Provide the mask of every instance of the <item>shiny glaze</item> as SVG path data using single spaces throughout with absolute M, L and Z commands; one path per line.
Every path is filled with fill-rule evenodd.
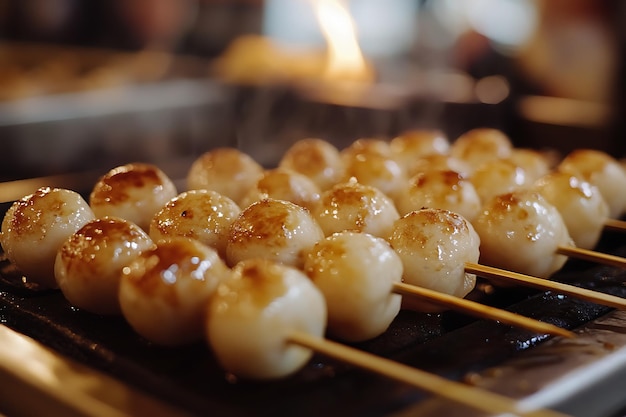
M 393 293 L 393 283 L 402 280 L 402 262 L 397 254 L 385 240 L 365 233 L 341 232 L 332 235 L 317 243 L 307 256 L 304 267 L 306 273 L 324 295 L 328 309 L 328 330 L 334 337 L 348 341 L 364 341 L 378 336 L 385 331 L 399 312 L 402 297 Z
M 407 186 L 396 200 L 398 211 L 403 215 L 415 210 L 427 207 L 444 209 L 456 212 L 471 220 L 478 214 L 481 204 L 479 197 L 474 186 L 467 176 L 452 170 L 432 170 L 417 175 L 410 179 Z
M 407 283 L 462 297 L 474 288 L 475 281 L 475 275 L 465 273 L 465 262 L 478 262 L 480 240 L 471 224 L 459 214 L 440 209 L 422 209 L 407 214 L 395 222 L 389 241 L 402 260 L 404 269 L 403 279 Z
M 577 247 L 588 249 L 593 249 L 598 242 L 609 214 L 609 207 L 597 187 L 577 176 L 565 172 L 555 171 L 538 180 L 533 187 L 549 202 L 556 207 L 561 215 L 572 238 Z
M 303 272 L 286 265 L 263 259 L 248 259 L 235 266 L 232 277 L 221 284 L 212 298 L 208 308 L 206 326 L 206 335 L 210 345 L 218 360 L 225 370 L 243 378 L 260 379 L 280 378 L 298 371 L 313 355 L 309 349 L 285 342 L 292 331 L 301 331 L 320 338 L 324 335 L 327 314 L 324 297 Z
M 196 239 L 203 243 L 216 249 L 220 255 L 225 258 L 227 241 L 230 227 L 241 211 L 238 205 L 228 197 L 211 190 L 190 190 L 180 194 L 168 202 L 151 220 L 149 231 L 151 238 L 156 241 L 162 239 L 175 236 L 182 236 Z
M 387 237 L 394 221 L 400 217 L 392 200 L 375 187 L 364 185 L 354 180 L 339 184 L 323 193 L 320 202 L 313 210 L 313 214 L 327 236 L 333 233 L 347 230 L 368 233 L 381 237 Z
M 301 266 L 303 262 L 304 253 L 308 250 L 318 241 L 324 237 L 322 230 L 308 210 L 290 202 L 279 200 L 265 199 L 248 206 L 232 224 L 227 245 L 227 257 L 229 264 L 233 265 L 245 259 L 256 258 L 264 258 L 282 262 L 288 265 Z
M 216 251 L 192 239 L 178 237 L 158 242 L 157 246 L 144 252 L 129 265 L 123 269 L 119 296 L 123 315 L 134 329 L 147 339 L 159 344 L 168 345 L 180 345 L 200 339 L 203 333 L 203 318 L 206 304 L 220 282 L 230 275 L 230 271 L 218 255 Z
M 342 159 L 347 160 L 351 159 L 357 155 L 375 155 L 392 158 L 393 154 L 388 142 L 382 139 L 371 137 L 363 137 L 365 138 L 360 138 L 354 141 L 340 152 Z
M 73 234 L 60 248 L 55 263 L 55 276 L 60 288 L 65 296 L 72 305 L 97 314 L 121 314 L 118 299 L 119 282 L 122 269 L 144 251 L 152 248 L 153 242 L 144 231 L 134 224 L 126 220 L 118 218 L 100 218 L 86 224 Z
M 126 165 L 112 169 L 99 180 L 94 187 L 90 196 L 90 203 L 97 206 L 105 204 L 119 204 L 134 199 L 133 193 L 135 189 L 153 188 L 163 188 L 161 176 L 157 167 L 146 164 L 138 163 Z
M 558 210 L 544 199 L 539 193 L 531 191 L 519 191 L 499 196 L 486 203 L 482 211 L 473 223 L 481 239 L 481 263 L 535 276 L 547 278 L 554 272 L 562 267 L 567 257 L 555 254 L 558 246 L 572 246 L 573 242 Z
M 618 161 L 608 154 L 599 150 L 583 149 L 578 149 L 573 151 L 564 158 L 558 166 L 559 171 L 566 172 L 580 177 L 598 187 L 599 190 L 609 207 L 609 216 L 612 218 L 619 218 L 626 210 L 626 172 L 621 166 Z
M 27 281 L 45 287 L 57 287 L 54 277 L 54 263 L 57 251 L 66 239 L 86 223 L 94 218 L 94 214 L 85 200 L 77 192 L 56 188 L 45 187 L 39 189 L 34 193 L 15 202 L 6 213 L 2 223 L 2 232 L 0 236 L 2 246 L 9 260 L 17 266 L 26 276 Z
M 259 312 L 268 307 L 276 299 L 285 296 L 289 290 L 288 285 L 284 278 L 285 270 L 280 264 L 264 259 L 252 259 L 243 261 L 238 264 L 233 268 L 233 272 L 235 279 L 226 286 L 219 289 L 219 296 L 224 300 L 217 307 L 221 313 L 223 309 L 232 308 L 235 303 L 244 303 L 248 305 L 253 309 Z M 247 310 L 237 310 L 241 313 L 247 313 Z
M 176 187 L 170 179 L 156 166 L 143 163 L 133 163 L 114 168 L 102 177 L 94 186 L 89 198 L 89 203 L 97 217 L 113 216 L 123 218 L 135 223 L 147 232 L 150 221 L 156 212 L 172 198 L 177 195 Z

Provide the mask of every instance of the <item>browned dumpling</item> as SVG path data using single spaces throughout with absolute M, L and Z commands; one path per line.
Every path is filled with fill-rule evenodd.
M 320 291 L 324 294 L 328 310 L 328 332 L 336 338 L 352 342 L 368 340 L 385 332 L 400 310 L 401 296 L 393 292 L 393 284 L 402 280 L 402 263 L 398 255 L 385 240 L 366 233 L 340 232 L 327 237 L 316 244 L 306 258 L 304 270 Z
M 474 226 L 481 240 L 480 253 L 480 263 L 542 278 L 548 278 L 568 261 L 566 256 L 557 254 L 557 247 L 562 246 L 573 246 L 574 243 L 558 210 L 537 192 L 527 191 L 519 191 L 495 197 L 484 205 L 482 211 L 474 222 Z
M 208 307 L 205 329 L 206 337 L 219 362 L 226 371 L 244 379 L 271 379 L 285 377 L 298 371 L 309 361 L 313 353 L 310 349 L 289 343 L 289 337 L 294 331 L 320 338 L 324 336 L 327 316 L 326 304 L 322 294 L 302 271 L 273 261 L 258 259 L 248 259 L 234 266 L 232 277 L 220 284 Z
M 131 221 L 147 232 L 151 221 L 156 212 L 162 208 L 168 201 L 177 195 L 176 187 L 170 178 L 160 169 L 152 164 L 138 163 L 132 163 L 114 168 L 101 177 L 92 189 L 89 199 L 89 203 L 96 217 L 104 217 L 109 216 L 122 218 Z
M 361 184 L 375 187 L 387 195 L 391 198 L 396 197 L 405 184 L 407 179 L 406 172 L 402 166 L 391 156 L 387 156 L 374 153 L 348 154 L 344 159 L 344 175 L 341 182 L 347 182 L 353 177 Z
M 574 175 L 563 172 L 555 171 L 541 178 L 535 183 L 534 188 L 551 204 L 556 207 L 563 219 L 571 237 L 578 248 L 593 249 L 599 240 L 609 215 L 609 207 L 600 193 L 599 189 L 588 182 Z
M 460 214 L 470 221 L 476 217 L 481 207 L 481 202 L 478 194 L 473 184 L 466 175 L 451 170 L 430 170 L 417 175 L 410 179 L 400 195 L 396 199 L 396 207 L 401 215 L 423 208 L 437 208 L 452 211 Z
M 86 223 L 94 219 L 94 213 L 82 196 L 74 191 L 56 188 L 45 187 L 39 189 L 34 193 L 26 196 L 12 204 L 3 219 L 0 237 L 2 247 L 7 257 L 26 277 L 26 282 L 36 284 L 44 288 L 57 288 L 57 283 L 54 276 L 54 265 L 57 252 L 65 240 Z
M 434 155 L 447 155 L 450 148 L 450 142 L 443 132 L 439 130 L 417 129 L 413 129 L 402 133 L 390 141 L 389 145 L 395 159 L 407 170 L 411 167 L 414 161 L 418 159 Z
M 226 250 L 228 263 L 234 265 L 245 259 L 259 258 L 268 259 L 297 267 L 302 267 L 306 253 L 312 248 L 315 243 L 324 237 L 323 231 L 307 209 L 290 202 L 281 200 L 265 199 L 246 207 L 232 224 Z
M 596 186 L 599 190 L 609 207 L 609 216 L 612 218 L 618 218 L 623 214 L 626 209 L 626 173 L 622 168 L 618 161 L 606 153 L 601 151 L 588 149 L 580 149 L 573 151 L 564 158 L 558 166 L 558 170 L 564 172 L 575 175 Z
M 308 177 L 295 171 L 284 168 L 277 168 L 275 169 L 267 170 L 252 188 L 246 194 L 241 202 L 241 207 L 245 208 L 249 205 L 257 201 L 267 198 L 289 201 L 311 210 L 319 200 L 321 192 L 319 187 Z
M 338 184 L 329 190 L 323 192 L 319 203 L 312 211 L 314 217 L 320 225 L 326 236 L 343 231 L 353 231 L 369 233 L 376 236 L 386 238 L 390 232 L 394 221 L 400 217 L 392 200 L 386 195 L 375 187 L 364 185 L 353 180 L 344 183 Z
M 478 128 L 467 131 L 457 138 L 452 144 L 450 151 L 451 156 L 466 162 L 474 169 L 486 162 L 496 159 L 506 158 L 510 156 L 513 150 L 513 146 L 510 140 L 501 130 L 490 128 Z
M 531 179 L 527 174 L 525 170 L 508 159 L 496 159 L 484 163 L 475 169 L 471 176 L 471 180 L 482 202 L 487 201 L 496 196 L 529 187 L 532 183 Z
M 467 295 L 475 286 L 476 275 L 465 272 L 465 265 L 469 262 L 473 263 L 478 262 L 480 253 L 480 239 L 471 223 L 459 214 L 440 209 L 424 209 L 411 212 L 396 221 L 389 240 L 392 247 L 399 255 L 403 264 L 403 281 L 409 284 L 460 297 Z M 402 303 L 405 308 L 438 312 L 439 308 L 413 299 L 405 298 Z
M 155 247 L 145 251 L 126 267 L 123 268 L 119 292 L 119 301 L 123 315 L 133 329 L 146 339 L 157 344 L 168 346 L 184 345 L 202 339 L 204 335 L 204 322 L 207 303 L 219 284 L 232 273 L 215 250 L 193 239 L 176 237 L 159 242 Z
M 527 148 L 512 148 L 511 154 L 507 159 L 514 163 L 517 166 L 524 170 L 530 181 L 534 181 L 548 174 L 552 167 L 551 155 L 547 153 Z
M 180 194 L 168 202 L 153 218 L 150 224 L 149 235 L 155 241 L 176 236 L 181 236 L 193 238 L 217 250 L 220 255 L 225 259 L 227 242 L 229 235 L 230 227 L 241 211 L 238 205 L 231 199 L 214 191 L 208 190 L 190 190 Z
M 203 154 L 195 160 L 191 166 L 186 178 L 188 190 L 201 189 L 213 190 L 228 197 L 241 206 L 241 200 L 260 178 L 263 172 L 263 167 L 247 154 L 235 148 L 222 147 L 214 149 Z
M 119 218 L 108 217 L 93 220 L 87 223 L 67 239 L 58 251 L 55 264 L 55 274 L 56 280 L 66 299 L 74 306 L 96 314 L 121 314 L 118 293 L 122 269 L 143 252 L 153 247 L 153 242 L 143 230 L 130 221 Z
M 360 138 L 352 143 L 341 151 L 341 157 L 344 171 L 339 183 L 344 183 L 349 181 L 353 178 L 362 184 L 374 187 L 393 198 L 402 186 L 406 180 L 406 171 L 401 163 L 396 159 L 394 154 L 391 149 L 389 142 L 379 138 Z
M 343 175 L 343 167 L 339 150 L 332 144 L 324 140 L 316 138 L 307 138 L 295 142 L 283 155 L 279 163 L 279 167 L 289 169 L 300 173 L 311 179 L 322 191 L 328 189 L 338 182 Z

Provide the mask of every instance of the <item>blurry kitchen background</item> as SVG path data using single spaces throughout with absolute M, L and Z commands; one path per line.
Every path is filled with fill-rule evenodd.
M 625 157 L 623 102 L 625 98 L 624 77 L 626 2 L 613 0 L 243 0 L 0 0 L 0 181 L 77 172 L 103 172 L 117 164 L 140 160 L 157 163 L 181 176 L 192 159 L 215 146 L 238 146 L 269 167 L 292 142 L 312 135 L 328 139 L 340 147 L 360 137 L 392 137 L 410 128 L 439 128 L 452 140 L 471 127 L 488 126 L 503 129 L 517 146 L 556 150 L 563 154 L 577 147 L 604 149 L 619 158 Z M 328 70 L 328 59 L 334 54 L 342 66 L 334 72 Z

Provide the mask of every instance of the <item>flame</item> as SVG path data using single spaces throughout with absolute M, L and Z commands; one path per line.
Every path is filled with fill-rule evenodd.
M 357 38 L 356 28 L 347 6 L 340 0 L 311 0 L 319 24 L 328 46 L 328 58 L 323 76 L 329 80 L 349 81 L 369 83 L 374 82 L 374 71 L 365 59 L 361 51 Z

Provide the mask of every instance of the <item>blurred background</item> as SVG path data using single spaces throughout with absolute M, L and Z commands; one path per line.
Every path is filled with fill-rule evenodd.
M 140 160 L 171 167 L 172 175 L 182 175 L 192 159 L 215 146 L 238 146 L 269 167 L 292 142 L 310 136 L 324 137 L 341 147 L 360 137 L 391 137 L 411 128 L 439 128 L 452 140 L 472 127 L 489 126 L 505 130 L 516 146 L 555 150 L 563 154 L 580 147 L 602 149 L 621 159 L 626 152 L 623 116 L 626 3 L 618 0 L 179 0 L 0 0 L 0 181 L 86 171 L 102 172 L 118 164 Z

